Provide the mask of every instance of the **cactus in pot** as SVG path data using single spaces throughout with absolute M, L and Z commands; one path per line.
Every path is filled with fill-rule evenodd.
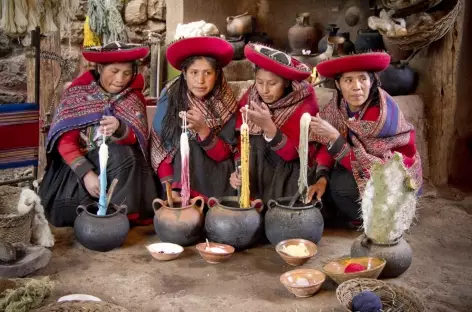
M 351 256 L 355 257 L 362 256 L 371 256 L 385 259 L 387 263 L 380 277 L 395 277 L 406 271 L 411 264 L 412 256 L 411 248 L 403 238 L 403 233 L 410 228 L 416 213 L 418 185 L 410 176 L 403 163 L 403 156 L 399 153 L 394 153 L 392 157 L 383 164 L 378 163 L 372 166 L 370 173 L 362 198 L 361 207 L 364 233 L 354 242 L 351 248 Z

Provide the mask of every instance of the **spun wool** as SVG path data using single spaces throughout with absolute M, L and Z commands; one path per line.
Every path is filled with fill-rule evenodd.
M 14 0 L 3 0 L 2 3 L 2 17 L 0 25 L 0 29 L 1 27 L 5 33 L 9 34 L 13 34 L 17 33 L 17 31 L 15 23 L 15 7 Z
M 181 189 L 182 207 L 185 207 L 189 205 L 190 197 L 190 182 L 189 159 L 190 155 L 189 146 L 187 126 L 187 118 L 186 113 L 182 113 L 183 121 L 183 131 L 180 138 L 181 167 Z
M 28 24 L 28 18 L 27 20 L 28 13 L 28 9 L 27 0 L 16 0 L 15 3 L 15 11 L 14 9 L 15 14 L 14 19 L 16 27 L 16 31 L 20 34 L 26 32 Z
M 308 188 L 308 154 L 309 132 L 309 128 L 311 119 L 311 115 L 308 113 L 304 113 L 300 120 L 300 135 L 298 151 L 300 160 L 300 170 L 298 184 L 298 188 L 300 195 L 306 189 Z
M 39 9 L 40 1 L 36 0 L 27 0 L 28 10 L 28 20 L 27 31 L 29 32 L 33 30 L 38 26 L 40 26 L 41 22 L 40 14 Z
M 247 111 L 245 116 L 243 113 L 243 123 L 240 128 L 241 138 L 241 183 L 240 208 L 246 208 L 250 207 L 250 190 L 249 167 L 250 143 L 249 128 L 247 122 Z

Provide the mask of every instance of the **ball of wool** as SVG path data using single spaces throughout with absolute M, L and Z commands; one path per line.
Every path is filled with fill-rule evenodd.
M 352 311 L 363 312 L 380 312 L 382 309 L 382 303 L 380 297 L 378 296 L 374 293 L 370 291 L 364 291 L 360 293 L 353 297 L 352 304 Z
M 347 265 L 344 271 L 344 273 L 351 273 L 363 271 L 367 269 L 364 265 L 356 263 L 352 263 L 348 265 Z

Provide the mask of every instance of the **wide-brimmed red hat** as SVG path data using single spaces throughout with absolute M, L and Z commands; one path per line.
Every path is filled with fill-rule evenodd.
M 194 56 L 207 56 L 215 58 L 218 61 L 220 66 L 224 67 L 230 63 L 234 54 L 234 50 L 231 44 L 222 38 L 214 36 L 200 36 L 198 37 L 192 37 L 179 39 L 171 43 L 167 48 L 166 55 L 168 61 L 175 69 L 181 70 L 182 63 L 188 58 Z
M 311 73 L 310 68 L 306 65 L 285 53 L 270 47 L 261 44 L 249 43 L 244 47 L 244 53 L 247 59 L 259 67 L 274 73 L 279 76 L 289 80 L 296 80 L 298 81 L 303 80 L 309 77 Z
M 149 52 L 149 48 L 141 45 L 117 42 L 113 42 L 104 46 L 92 47 L 86 47 L 82 52 L 85 59 L 91 62 L 104 64 L 108 63 L 129 62 L 135 61 L 143 58 L 147 56 Z
M 375 72 L 379 72 L 385 70 L 388 66 L 390 62 L 390 55 L 383 52 L 371 52 L 367 53 L 344 56 L 320 62 L 316 67 L 317 72 L 322 76 L 328 78 L 335 78 L 337 75 L 348 72 L 360 71 Z

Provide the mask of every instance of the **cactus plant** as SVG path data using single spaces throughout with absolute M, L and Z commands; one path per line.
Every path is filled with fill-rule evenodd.
M 418 187 L 415 185 L 403 163 L 403 156 L 399 153 L 394 153 L 392 157 L 383 164 L 379 163 L 373 165 L 370 173 L 370 177 L 366 185 L 362 199 L 361 208 L 363 219 L 363 226 L 365 235 L 378 243 L 387 244 L 395 242 L 402 237 L 403 233 L 409 229 L 416 214 L 417 192 Z

